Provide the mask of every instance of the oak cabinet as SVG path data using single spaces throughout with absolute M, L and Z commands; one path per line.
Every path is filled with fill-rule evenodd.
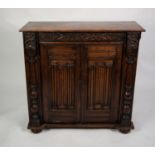
M 29 123 L 28 127 L 35 133 L 39 132 L 44 128 L 110 128 L 115 128 L 125 133 L 129 132 L 133 127 L 131 120 L 133 100 L 134 84 L 135 80 L 138 46 L 141 33 L 144 29 L 135 22 L 89 22 L 91 23 L 81 22 L 30 22 L 21 29 L 24 39 L 24 48 L 26 71 L 29 117 Z

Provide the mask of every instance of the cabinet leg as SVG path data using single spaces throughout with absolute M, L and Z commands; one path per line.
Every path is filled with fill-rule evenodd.
M 36 133 L 40 133 L 42 130 L 43 129 L 37 128 L 32 128 L 31 131 L 36 134 Z

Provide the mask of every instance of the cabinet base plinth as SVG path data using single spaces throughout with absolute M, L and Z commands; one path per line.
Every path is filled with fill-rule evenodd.
M 82 123 L 75 123 L 77 124 L 73 123 L 72 124 L 62 123 L 56 123 L 54 124 L 43 124 L 40 126 L 35 128 L 30 126 L 29 124 L 28 126 L 29 130 L 30 128 L 33 133 L 38 133 L 42 131 L 44 129 L 60 128 L 79 128 L 88 129 L 86 128 L 93 129 L 117 129 L 122 133 L 129 133 L 131 129 L 134 129 L 133 123 L 132 122 L 130 126 L 126 126 L 126 127 L 121 126 L 121 124 L 107 123 L 86 123 L 80 124 Z

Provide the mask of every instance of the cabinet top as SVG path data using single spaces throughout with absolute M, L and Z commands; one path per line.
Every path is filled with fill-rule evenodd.
M 110 22 L 29 22 L 20 29 L 20 32 L 116 32 L 133 31 L 144 32 L 145 30 L 144 28 L 139 25 L 139 24 L 134 21 L 113 22 L 112 21 Z

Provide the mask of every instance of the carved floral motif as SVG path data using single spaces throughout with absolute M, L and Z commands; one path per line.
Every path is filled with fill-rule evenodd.
M 127 35 L 128 43 L 128 49 L 138 49 L 139 40 L 141 35 L 141 33 L 139 32 L 128 32 L 128 37 Z
M 39 57 L 39 56 L 36 51 L 32 50 L 28 50 L 25 54 L 26 58 L 26 61 L 30 63 L 36 63 L 38 61 Z
M 129 32 L 127 36 L 127 54 L 126 59 L 127 63 L 131 64 L 135 62 L 136 62 L 138 50 L 138 48 L 140 36 L 141 33 L 139 32 Z
M 36 41 L 35 37 L 35 33 L 31 32 L 25 32 L 24 35 L 24 44 L 26 49 L 31 49 L 35 50 L 36 48 L 36 44 L 35 39 Z
M 38 61 L 39 57 L 39 56 L 36 49 L 36 38 L 35 33 L 30 32 L 26 32 L 24 33 L 24 37 L 25 51 L 26 49 L 25 53 L 26 61 L 29 63 L 34 63 Z

